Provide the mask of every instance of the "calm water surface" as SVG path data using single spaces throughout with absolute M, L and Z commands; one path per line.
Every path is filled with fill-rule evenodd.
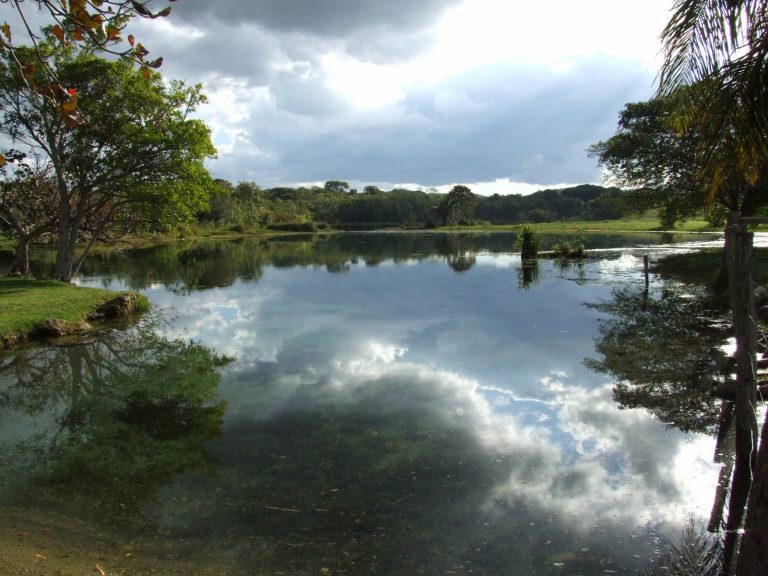
M 642 258 L 680 249 L 679 240 L 708 241 L 712 238 L 590 236 L 590 246 L 604 249 L 576 266 L 542 259 L 536 268 L 522 266 L 511 235 L 464 236 L 352 234 L 331 238 L 184 244 L 88 261 L 80 284 L 139 289 L 166 312 L 161 321 L 137 329 L 5 355 L 0 366 L 0 456 L 0 521 L 7 546 L 50 533 L 46 566 L 82 555 L 117 574 L 185 573 L 276 574 L 632 574 L 652 561 L 663 537 L 675 538 L 687 518 L 708 518 L 717 477 L 713 436 L 666 426 L 658 415 L 642 408 L 622 409 L 614 399 L 615 376 L 590 370 L 608 313 L 585 303 L 611 302 L 619 291 L 639 295 L 643 289 Z M 650 298 L 661 295 L 663 280 L 651 276 Z

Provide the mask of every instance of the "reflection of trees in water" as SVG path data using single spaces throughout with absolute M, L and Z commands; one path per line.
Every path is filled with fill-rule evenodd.
M 619 380 L 614 386 L 614 399 L 624 408 L 647 408 L 663 422 L 686 431 L 706 432 L 718 436 L 714 459 L 721 467 L 707 530 L 722 533 L 722 556 L 717 556 L 722 574 L 730 574 L 745 516 L 758 514 L 758 498 L 749 498 L 740 487 L 745 482 L 744 473 L 735 467 L 734 403 L 729 400 L 721 401 L 711 395 L 714 383 L 729 375 L 734 366 L 719 347 L 725 339 L 723 332 L 711 328 L 706 319 L 708 312 L 696 298 L 684 298 L 668 290 L 652 296 L 642 291 L 625 290 L 615 291 L 611 301 L 593 306 L 600 311 L 610 313 L 610 317 L 602 321 L 596 349 L 603 356 L 602 360 L 587 359 L 586 364 L 596 370 L 613 374 Z
M 209 467 L 210 462 L 203 449 L 206 443 L 219 436 L 225 405 L 215 399 L 220 376 L 218 368 L 228 361 L 199 344 L 166 339 L 146 324 L 130 331 L 106 333 L 83 342 L 22 350 L 5 357 L 0 365 L 0 411 L 7 410 L 33 416 L 38 431 L 12 446 L 5 446 L 11 457 L 2 480 L 18 486 L 14 492 L 19 501 L 44 499 L 49 496 L 55 501 L 96 501 L 102 513 L 137 514 L 150 502 L 159 488 L 177 474 Z
M 582 259 L 555 258 L 553 261 L 555 266 L 563 278 L 567 274 L 572 274 L 567 278 L 570 280 L 581 286 L 586 284 L 588 280 L 584 263 Z
M 624 408 L 646 408 L 656 415 L 660 421 L 685 431 L 712 432 L 717 428 L 720 401 L 711 395 L 713 386 L 723 370 L 726 356 L 717 346 L 723 342 L 723 333 L 710 328 L 705 318 L 707 313 L 696 299 L 684 298 L 667 289 L 648 297 L 644 290 L 630 289 L 614 290 L 612 300 L 590 306 L 611 316 L 600 321 L 600 336 L 596 342 L 596 351 L 603 356 L 600 360 L 588 359 L 584 362 L 594 370 L 614 375 L 617 379 L 614 389 L 614 399 Z
M 590 553 L 578 552 L 585 546 L 578 531 L 568 531 L 568 519 L 556 517 L 521 498 L 491 503 L 494 489 L 505 484 L 517 467 L 535 466 L 540 459 L 534 454 L 512 454 L 483 447 L 472 432 L 424 409 L 404 407 L 403 397 L 413 398 L 413 382 L 372 383 L 352 405 L 295 406 L 266 419 L 242 417 L 229 423 L 226 435 L 213 447 L 220 464 L 215 477 L 182 478 L 163 500 L 172 517 L 161 528 L 176 539 L 203 537 L 219 541 L 257 541 L 264 545 L 240 550 L 239 565 L 260 568 L 265 572 L 310 573 L 325 565 L 332 573 L 369 574 L 465 573 L 488 574 L 547 573 L 558 553 L 569 558 L 569 565 L 594 574 L 616 553 L 609 542 L 590 541 Z M 549 538 L 547 547 L 535 544 Z
M 474 254 L 468 253 L 459 253 L 457 254 L 448 254 L 447 259 L 448 264 L 455 272 L 464 272 L 470 270 L 476 262 L 476 258 Z
M 304 235 L 264 238 L 245 237 L 232 240 L 204 240 L 176 242 L 122 252 L 106 251 L 92 254 L 82 268 L 83 275 L 116 278 L 132 289 L 144 289 L 160 283 L 172 291 L 183 294 L 198 290 L 230 286 L 238 279 L 253 281 L 260 279 L 265 267 L 308 267 L 324 266 L 331 272 L 344 271 L 360 261 L 371 267 L 387 261 L 398 263 L 443 256 L 454 270 L 461 272 L 469 270 L 474 264 L 477 253 L 508 254 L 517 237 L 513 233 L 346 233 L 326 235 Z M 590 248 L 625 244 L 639 241 L 636 234 L 630 238 L 619 235 L 590 235 L 588 239 Z M 43 274 L 54 265 L 50 253 L 38 252 L 33 258 L 32 267 L 36 274 Z M 546 245 L 560 237 L 541 235 Z M 658 241 L 658 236 L 650 235 L 647 240 L 651 242 Z M 576 268 L 580 280 L 583 270 Z
M 442 239 L 441 252 L 445 255 L 448 265 L 456 272 L 464 272 L 469 270 L 476 264 L 476 256 L 477 250 L 471 237 L 469 238 L 464 235 L 445 235 Z
M 185 293 L 208 288 L 229 286 L 238 278 L 254 281 L 260 279 L 265 267 L 272 266 L 277 268 L 323 266 L 330 272 L 344 272 L 362 260 L 367 266 L 375 266 L 386 261 L 403 262 L 443 256 L 455 271 L 467 271 L 475 264 L 475 254 L 481 250 L 489 250 L 495 253 L 508 251 L 510 244 L 509 235 L 477 235 L 455 234 L 340 234 L 328 236 L 298 236 L 285 238 L 224 240 L 169 244 L 123 254 L 114 252 L 95 255 L 85 263 L 83 270 L 84 275 L 107 275 L 115 277 L 134 289 L 143 289 L 160 282 L 174 292 Z
M 538 260 L 533 259 L 521 262 L 521 264 L 518 268 L 518 290 L 527 290 L 536 287 L 540 281 L 540 269 Z

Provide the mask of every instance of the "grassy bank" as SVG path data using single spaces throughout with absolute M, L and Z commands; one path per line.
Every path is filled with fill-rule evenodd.
M 82 327 L 84 322 L 96 315 L 98 310 L 106 304 L 118 298 L 122 295 L 108 290 L 80 287 L 52 280 L 34 280 L 22 278 L 0 277 L 0 342 L 6 344 L 25 339 L 37 332 L 50 320 L 54 320 L 64 329 Z M 138 311 L 143 311 L 149 306 L 145 297 L 138 296 Z M 106 317 L 112 313 L 101 311 Z
M 710 231 L 719 232 L 723 228 L 712 228 L 704 219 L 694 219 L 681 223 L 677 223 L 673 229 L 663 229 L 655 211 L 649 211 L 641 215 L 628 217 L 615 220 L 591 221 L 562 221 L 530 224 L 538 232 L 566 233 L 579 231 L 590 232 L 656 232 L 661 231 L 684 232 L 706 232 Z M 520 224 L 514 225 L 485 225 L 458 227 L 442 227 L 437 230 L 443 231 L 459 230 L 466 231 L 514 231 L 519 229 Z

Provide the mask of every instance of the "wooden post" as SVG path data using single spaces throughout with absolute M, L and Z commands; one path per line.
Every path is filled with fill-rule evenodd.
M 724 551 L 724 574 L 731 574 L 735 565 L 735 554 L 738 542 L 738 532 L 741 528 L 751 484 L 757 451 L 756 388 L 756 364 L 757 330 L 751 273 L 752 234 L 748 233 L 745 225 L 740 222 L 740 212 L 733 211 L 728 214 L 725 243 L 728 264 L 729 292 L 736 343 L 736 378 L 737 382 L 735 405 L 735 463 L 729 505 Z
M 647 293 L 649 286 L 649 257 L 646 253 L 643 258 L 644 279 L 645 283 L 645 289 Z
M 766 415 L 762 430 L 761 444 L 753 477 L 753 481 L 749 497 L 744 532 L 742 536 L 738 558 L 736 574 L 768 574 L 768 415 Z
M 721 405 L 718 427 L 718 434 L 713 462 L 721 464 L 720 472 L 713 505 L 707 530 L 711 532 L 719 532 L 724 525 L 723 519 L 726 501 L 727 501 L 734 463 L 734 436 L 733 432 L 734 404 L 731 400 L 724 400 Z

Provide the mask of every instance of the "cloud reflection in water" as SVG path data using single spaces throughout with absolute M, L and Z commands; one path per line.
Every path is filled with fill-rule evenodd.
M 595 550 L 626 567 L 642 567 L 652 546 L 647 529 L 659 526 L 673 536 L 689 516 L 706 517 L 717 470 L 709 461 L 714 445 L 712 438 L 670 430 L 644 410 L 620 410 L 612 398 L 612 382 L 586 369 L 581 360 L 593 354 L 600 312 L 582 304 L 609 298 L 613 286 L 642 281 L 638 257 L 605 256 L 572 269 L 541 261 L 539 278 L 528 290 L 518 290 L 519 256 L 477 254 L 472 268 L 458 275 L 442 258 L 402 259 L 406 265 L 385 260 L 377 267 L 350 262 L 344 274 L 330 274 L 323 268 L 263 268 L 256 283 L 237 280 L 228 287 L 179 295 L 155 288 L 147 292 L 158 305 L 173 305 L 178 315 L 171 328 L 238 359 L 225 369 L 219 394 L 229 403 L 222 437 L 211 448 L 221 467 L 215 478 L 180 478 L 166 489 L 155 512 L 158 524 L 183 535 L 186 526 L 207 526 L 218 534 L 245 533 L 292 543 L 296 534 L 311 534 L 315 553 L 323 537 L 366 543 L 366 558 L 395 548 L 378 543 L 383 534 L 399 533 L 403 556 L 424 561 L 425 550 L 439 548 L 448 558 L 439 567 L 447 570 L 466 556 L 479 563 L 497 557 L 501 567 L 566 564 L 589 573 L 601 560 L 597 556 L 581 557 L 580 549 Z M 275 508 L 327 511 L 303 520 L 275 518 L 263 512 Z

